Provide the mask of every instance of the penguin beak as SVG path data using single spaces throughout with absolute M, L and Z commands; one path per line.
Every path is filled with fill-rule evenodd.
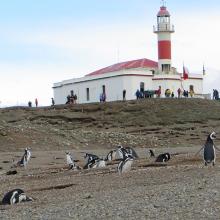
M 26 197 L 26 201 L 33 201 L 34 199 L 30 197 Z

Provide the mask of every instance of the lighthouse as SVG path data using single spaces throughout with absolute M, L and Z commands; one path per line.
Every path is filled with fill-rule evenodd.
M 157 15 L 157 24 L 158 25 L 154 26 L 154 33 L 157 34 L 158 40 L 158 67 L 159 73 L 166 74 L 170 74 L 171 72 L 172 63 L 171 56 L 171 34 L 174 33 L 174 27 L 175 26 L 171 25 L 170 18 L 170 14 L 165 5 L 163 0 L 163 3 Z

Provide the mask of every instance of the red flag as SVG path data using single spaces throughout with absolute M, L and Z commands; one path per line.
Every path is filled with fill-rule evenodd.
M 187 69 L 184 65 L 183 67 L 183 79 L 185 80 L 189 78 L 189 74 L 188 67 Z

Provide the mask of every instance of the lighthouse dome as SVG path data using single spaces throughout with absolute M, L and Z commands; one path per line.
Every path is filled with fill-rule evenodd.
M 170 14 L 165 6 L 160 7 L 160 10 L 157 15 L 159 17 L 163 16 L 168 17 L 170 16 Z

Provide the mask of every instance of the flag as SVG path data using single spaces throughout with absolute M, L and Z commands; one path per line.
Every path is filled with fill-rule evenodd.
M 185 80 L 189 78 L 189 72 L 188 67 L 187 69 L 184 65 L 183 67 L 183 79 Z

